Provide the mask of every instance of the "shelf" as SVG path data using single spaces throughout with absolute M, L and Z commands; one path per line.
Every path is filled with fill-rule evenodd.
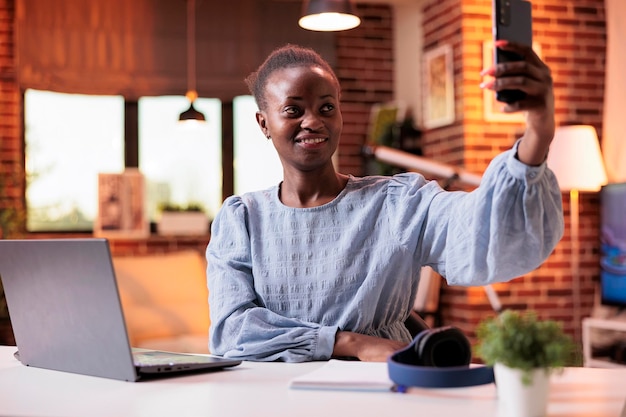
M 155 234 L 140 237 L 122 236 L 100 236 L 108 239 L 111 251 L 113 255 L 130 255 L 143 254 L 162 253 L 192 249 L 204 253 L 210 239 L 210 233 L 199 235 L 180 235 L 166 236 Z M 29 233 L 27 238 L 34 239 L 86 238 L 96 237 L 90 232 L 85 233 L 73 232 L 71 233 Z
M 626 321 L 605 319 L 589 318 L 584 318 L 582 324 L 583 357 L 584 367 L 607 368 L 625 368 L 626 364 L 621 364 L 613 362 L 607 357 L 592 357 L 591 334 L 591 330 L 592 328 L 626 332 Z
M 170 236 L 150 235 L 150 237 L 133 239 L 123 239 L 109 238 L 111 252 L 115 255 L 127 255 L 170 252 L 191 249 L 204 253 L 210 239 L 210 235 L 184 236 Z

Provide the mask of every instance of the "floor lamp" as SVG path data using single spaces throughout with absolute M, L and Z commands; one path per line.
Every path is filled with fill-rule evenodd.
M 572 249 L 571 261 L 573 304 L 574 311 L 573 318 L 575 325 L 575 339 L 579 341 L 581 321 L 580 264 L 579 217 L 579 191 L 599 191 L 602 185 L 606 184 L 607 178 L 597 136 L 594 127 L 586 125 L 559 126 L 556 130 L 554 139 L 551 145 L 547 161 L 547 165 L 556 175 L 561 191 L 568 191 L 570 196 L 570 234 Z

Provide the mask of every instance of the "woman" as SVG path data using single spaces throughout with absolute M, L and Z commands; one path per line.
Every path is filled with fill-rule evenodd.
M 330 67 L 315 51 L 291 45 L 276 49 L 246 81 L 260 108 L 255 118 L 266 137 L 272 140 L 283 166 L 284 180 L 270 189 L 227 198 L 212 225 L 212 234 L 207 252 L 211 315 L 210 348 L 213 354 L 249 360 L 279 360 L 292 362 L 350 357 L 365 361 L 382 361 L 412 340 L 404 324 L 412 307 L 422 266 L 431 266 L 453 285 L 481 285 L 511 279 L 533 270 L 547 258 L 563 233 L 561 196 L 557 182 L 544 163 L 554 132 L 554 108 L 550 71 L 530 48 L 499 42 L 497 46 L 526 56 L 525 61 L 501 64 L 482 72 L 495 78 L 481 87 L 495 90 L 520 89 L 528 94 L 526 99 L 508 106 L 507 111 L 527 110 L 527 131 L 511 150 L 497 156 L 486 171 L 480 187 L 469 193 L 443 191 L 435 181 L 429 182 L 416 173 L 358 178 L 336 172 L 332 161 L 342 130 L 339 81 Z

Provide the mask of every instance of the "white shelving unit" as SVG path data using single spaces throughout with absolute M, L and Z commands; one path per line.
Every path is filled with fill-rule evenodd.
M 626 365 L 612 362 L 608 358 L 592 357 L 591 329 L 596 328 L 626 332 L 626 322 L 615 320 L 591 318 L 585 318 L 582 322 L 583 361 L 584 367 L 609 368 L 621 368 L 626 367 Z

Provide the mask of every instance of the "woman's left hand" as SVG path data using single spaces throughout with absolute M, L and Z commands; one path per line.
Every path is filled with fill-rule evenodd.
M 523 162 L 529 165 L 540 165 L 545 159 L 555 131 L 553 82 L 550 69 L 536 54 L 531 47 L 503 40 L 495 41 L 494 47 L 515 53 L 525 58 L 519 61 L 504 62 L 481 71 L 482 76 L 490 75 L 494 78 L 481 84 L 481 88 L 487 88 L 495 91 L 508 90 L 520 90 L 526 94 L 525 98 L 512 103 L 504 104 L 502 110 L 506 112 L 526 111 L 526 131 L 518 149 L 518 158 Z

